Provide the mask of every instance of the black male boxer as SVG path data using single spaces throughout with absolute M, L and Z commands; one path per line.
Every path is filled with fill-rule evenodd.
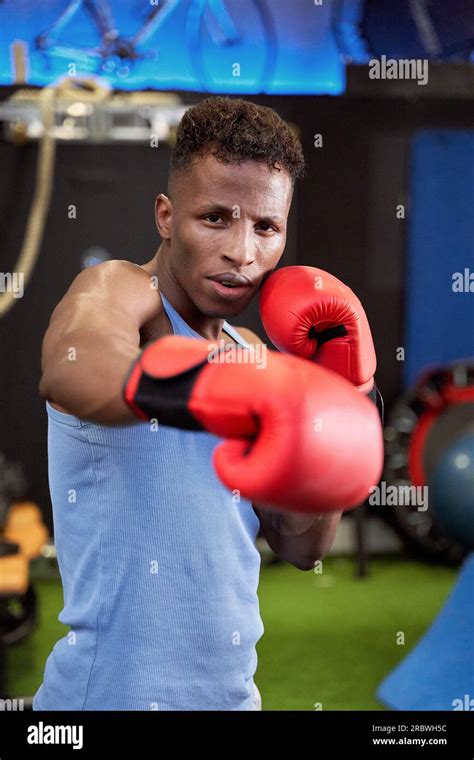
M 312 351 L 295 349 L 291 335 L 281 351 L 258 351 L 261 341 L 251 331 L 230 325 L 262 288 L 262 316 L 271 334 L 284 313 L 301 311 L 297 282 L 284 305 L 271 290 L 275 268 L 283 252 L 294 183 L 304 167 L 300 142 L 274 111 L 241 100 L 215 97 L 189 109 L 183 117 L 172 154 L 168 191 L 156 197 L 156 223 L 162 242 L 155 256 L 141 267 L 126 261 L 105 262 L 80 273 L 54 312 L 44 340 L 40 392 L 47 402 L 49 466 L 57 554 L 64 590 L 64 606 L 59 619 L 71 628 L 47 659 L 44 681 L 34 699 L 35 710 L 260 710 L 259 694 L 253 679 L 257 663 L 255 646 L 263 631 L 257 596 L 260 558 L 254 542 L 260 527 L 276 554 L 301 569 L 308 569 L 329 550 L 342 510 L 361 502 L 379 477 L 382 463 L 382 437 L 378 412 L 365 396 L 373 384 L 375 353 L 363 309 L 348 289 L 332 298 L 333 307 L 307 327 Z M 349 374 L 333 354 L 342 351 L 363 373 Z M 351 316 L 340 325 L 340 303 L 349 299 Z M 325 289 L 314 290 L 315 304 L 324 300 Z M 353 327 L 357 320 L 367 326 L 360 333 Z

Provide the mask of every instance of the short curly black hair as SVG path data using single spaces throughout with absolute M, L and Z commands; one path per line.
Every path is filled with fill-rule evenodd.
M 300 141 L 287 124 L 273 109 L 238 98 L 214 96 L 205 99 L 185 112 L 179 125 L 170 160 L 170 178 L 185 169 L 208 152 L 224 163 L 238 162 L 249 160 L 264 162 L 272 169 L 283 169 L 287 171 L 293 183 L 304 174 L 304 159 Z

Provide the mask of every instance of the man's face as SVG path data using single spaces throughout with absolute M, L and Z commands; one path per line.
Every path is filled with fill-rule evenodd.
M 229 318 L 242 312 L 256 293 L 264 275 L 275 268 L 283 252 L 286 241 L 287 221 L 292 195 L 292 181 L 287 171 L 270 170 L 265 163 L 252 161 L 225 164 L 215 159 L 212 154 L 208 154 L 196 163 L 174 185 L 171 199 L 170 236 L 170 265 L 174 279 L 178 282 L 201 312 L 210 317 Z M 247 277 L 249 284 L 233 288 L 208 278 L 228 272 Z

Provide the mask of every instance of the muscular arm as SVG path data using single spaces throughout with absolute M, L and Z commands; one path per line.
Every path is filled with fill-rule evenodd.
M 122 386 L 131 365 L 139 352 L 141 326 L 162 308 L 158 290 L 152 290 L 147 272 L 129 263 L 122 261 L 110 261 L 80 272 L 54 311 L 43 341 L 42 358 L 42 374 L 39 390 L 41 396 L 59 405 L 71 414 L 89 421 L 113 425 L 130 423 L 137 420 L 122 399 Z
M 324 557 L 332 545 L 341 516 L 342 512 L 306 515 L 273 510 L 253 504 L 254 510 L 259 518 L 262 531 L 272 550 L 281 558 L 289 562 L 299 569 L 308 570 L 314 566 L 314 562 Z M 251 344 L 263 343 L 259 337 L 247 328 L 238 328 L 240 334 Z

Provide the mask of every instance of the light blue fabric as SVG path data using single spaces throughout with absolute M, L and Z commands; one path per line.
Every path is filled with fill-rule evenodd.
M 56 547 L 64 592 L 64 607 L 58 619 L 71 629 L 55 646 L 46 663 L 44 679 L 33 701 L 34 710 L 257 710 L 253 678 L 257 663 L 255 646 L 263 631 L 257 594 L 261 558 L 254 544 L 260 523 L 248 500 L 237 500 L 217 479 L 210 458 L 219 438 L 203 432 L 194 433 L 161 426 L 155 431 L 146 421 L 127 426 L 108 427 L 87 422 L 58 411 L 47 402 L 49 470 Z M 164 306 L 176 334 L 204 339 L 191 329 L 163 296 Z M 225 331 L 248 348 L 234 328 L 225 323 Z

